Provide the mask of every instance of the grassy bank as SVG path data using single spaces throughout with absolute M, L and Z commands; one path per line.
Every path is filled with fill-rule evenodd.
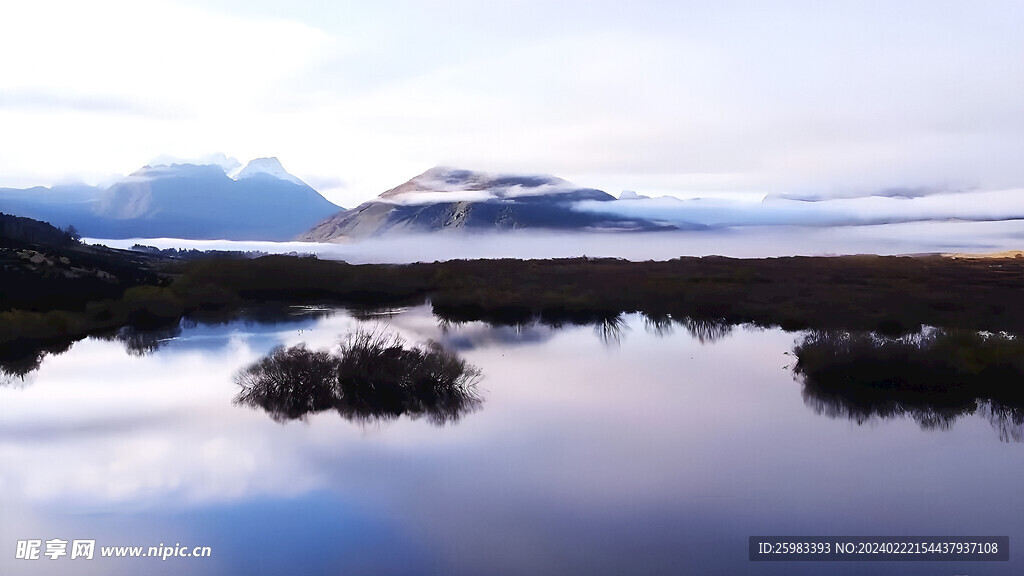
M 631 262 L 605 259 L 521 260 L 484 260 L 405 265 L 354 265 L 305 258 L 269 257 L 248 261 L 210 262 L 193 265 L 169 290 L 188 307 L 215 307 L 255 301 L 311 301 L 369 305 L 430 299 L 438 315 L 453 320 L 483 319 L 499 323 L 514 323 L 539 318 L 553 321 L 602 319 L 623 312 L 643 312 L 652 318 L 667 315 L 798 329 L 836 329 L 871 330 L 895 334 L 917 330 L 922 324 L 963 329 L 1021 332 L 1024 328 L 1024 311 L 1017 304 L 1024 287 L 1024 259 L 971 261 L 934 257 L 892 257 L 860 256 L 827 258 L 732 259 L 716 257 L 679 259 L 666 262 Z
M 649 319 L 682 318 L 719 324 L 751 323 L 788 329 L 858 330 L 897 334 L 915 331 L 922 325 L 965 330 L 1024 333 L 1024 308 L 1018 305 L 1024 286 L 1024 259 L 960 260 L 938 257 L 884 257 L 786 258 L 749 260 L 715 257 L 679 259 L 665 262 L 631 262 L 605 259 L 521 260 L 484 260 L 405 265 L 357 265 L 288 256 L 269 256 L 251 260 L 227 259 L 153 266 L 137 262 L 122 275 L 130 279 L 111 289 L 119 296 L 85 300 L 77 292 L 62 300 L 58 282 L 47 296 L 49 307 L 9 308 L 0 314 L 0 361 L 122 326 L 154 328 L 176 324 L 182 317 L 223 317 L 245 307 L 265 303 L 316 303 L 363 307 L 418 303 L 430 300 L 438 317 L 450 321 L 475 320 L 512 324 L 538 319 L 552 324 L 606 321 L 623 312 L 643 312 Z

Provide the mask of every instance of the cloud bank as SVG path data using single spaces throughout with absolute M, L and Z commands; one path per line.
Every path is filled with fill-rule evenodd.
M 624 200 L 612 202 L 583 201 L 574 205 L 577 210 L 599 213 L 607 213 L 677 223 L 695 223 L 715 227 L 766 226 L 857 226 L 903 222 L 948 220 L 993 221 L 1024 219 L 1024 189 L 936 194 L 913 197 L 872 196 L 812 201 L 767 197 L 760 202 L 722 199 L 696 199 L 682 200 L 670 197 Z
M 695 231 L 631 233 L 555 233 L 523 230 L 506 233 L 409 235 L 375 238 L 340 244 L 293 242 L 245 242 L 166 239 L 85 240 L 126 249 L 137 243 L 162 248 L 213 250 L 262 251 L 270 253 L 311 253 L 325 259 L 344 260 L 351 263 L 405 263 L 460 259 L 499 258 L 543 259 L 548 258 L 599 257 L 622 258 L 635 261 L 666 260 L 679 257 L 716 255 L 750 258 L 802 255 L 811 256 L 851 254 L 891 255 L 948 252 L 995 252 L 1019 249 L 1024 242 L 1024 219 L 986 222 L 956 221 L 933 222 L 929 221 L 857 226 L 756 226 L 726 227 Z

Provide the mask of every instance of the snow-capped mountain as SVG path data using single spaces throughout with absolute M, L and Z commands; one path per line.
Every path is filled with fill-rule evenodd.
M 166 237 L 198 239 L 267 240 L 289 240 L 340 209 L 299 179 L 287 172 L 276 158 L 263 158 L 252 161 L 233 178 L 227 175 L 224 164 L 162 164 L 147 165 L 105 189 L 84 189 L 76 199 L 68 199 L 65 192 L 56 203 L 56 190 L 40 189 L 0 191 L 0 209 L 23 216 L 44 219 L 58 226 L 74 225 L 83 236 L 102 238 L 143 238 Z
M 380 195 L 377 199 L 336 215 L 320 223 L 298 239 L 314 241 L 333 241 L 347 238 L 373 236 L 402 232 L 429 232 L 447 230 L 503 230 L 525 228 L 557 229 L 642 230 L 665 229 L 663 225 L 645 219 L 581 212 L 574 209 L 574 204 L 583 201 L 613 201 L 614 197 L 600 190 L 578 187 L 565 180 L 550 175 L 524 175 L 492 174 L 446 167 L 435 167 Z
M 567 181 L 550 175 L 521 175 L 493 174 L 439 166 L 430 169 L 399 186 L 382 193 L 379 197 L 387 202 L 406 205 L 431 203 L 435 201 L 465 201 L 508 200 L 532 196 L 554 198 L 561 200 L 612 200 L 611 196 L 599 190 L 578 187 Z
M 266 157 L 252 160 L 238 172 L 231 175 L 236 181 L 259 176 L 259 177 L 268 176 L 277 179 L 293 183 L 300 186 L 307 186 L 303 181 L 286 171 L 280 162 L 276 157 Z

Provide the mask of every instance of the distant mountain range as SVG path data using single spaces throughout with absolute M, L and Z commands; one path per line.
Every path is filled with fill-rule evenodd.
M 578 187 L 565 180 L 551 176 L 497 175 L 445 167 L 435 167 L 380 195 L 377 199 L 339 213 L 318 224 L 297 239 L 324 242 L 408 232 L 430 232 L 464 230 L 511 230 L 520 228 L 566 230 L 640 231 L 674 229 L 680 227 L 642 218 L 574 210 L 574 204 L 581 201 L 615 201 L 614 197 L 600 190 Z
M 261 240 L 290 240 L 318 222 L 338 212 L 340 208 L 328 201 L 316 191 L 286 171 L 276 158 L 261 158 L 252 161 L 232 178 L 218 165 L 175 164 L 144 167 L 105 189 L 86 186 L 56 186 L 52 188 L 0 189 L 0 211 L 45 221 L 62 228 L 73 225 L 82 236 L 101 238 L 149 238 L 164 237 L 194 239 Z
M 500 231 L 522 229 L 625 231 L 667 230 L 703 226 L 676 221 L 672 223 L 597 208 L 617 200 L 601 190 L 579 187 L 555 176 L 494 174 L 437 166 L 351 210 L 340 209 L 285 169 L 276 158 L 259 158 L 230 176 L 221 165 L 177 163 L 146 166 L 108 187 L 70 186 L 0 189 L 0 211 L 47 222 L 63 229 L 72 225 L 81 236 L 96 238 L 168 238 L 283 241 L 296 239 L 323 242 L 398 234 L 464 231 Z

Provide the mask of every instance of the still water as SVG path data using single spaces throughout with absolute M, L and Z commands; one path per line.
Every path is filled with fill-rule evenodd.
M 64 354 L 51 355 L 23 379 L 8 376 L 0 393 L 0 574 L 752 574 L 1018 574 L 1023 572 L 1024 448 L 1018 429 L 977 409 L 932 426 L 899 411 L 847 410 L 807 388 L 793 369 L 793 350 L 802 335 L 778 330 L 651 322 L 630 314 L 605 326 L 493 327 L 479 323 L 446 326 L 421 307 L 386 316 L 298 310 L 288 319 L 191 326 L 148 338 L 80 341 Z M 479 370 L 479 404 L 442 424 L 428 417 L 348 418 L 331 409 L 288 420 L 236 402 L 238 374 L 280 345 L 329 350 L 359 326 L 398 334 L 411 344 L 435 340 Z M 755 535 L 862 536 L 1010 536 L 1011 561 L 986 563 L 922 562 L 881 563 L 749 562 L 748 537 Z M 17 542 L 31 539 L 48 540 L 96 540 L 94 559 L 40 556 L 38 560 L 15 559 Z M 111 546 L 210 547 L 210 558 L 101 558 L 100 549 Z

